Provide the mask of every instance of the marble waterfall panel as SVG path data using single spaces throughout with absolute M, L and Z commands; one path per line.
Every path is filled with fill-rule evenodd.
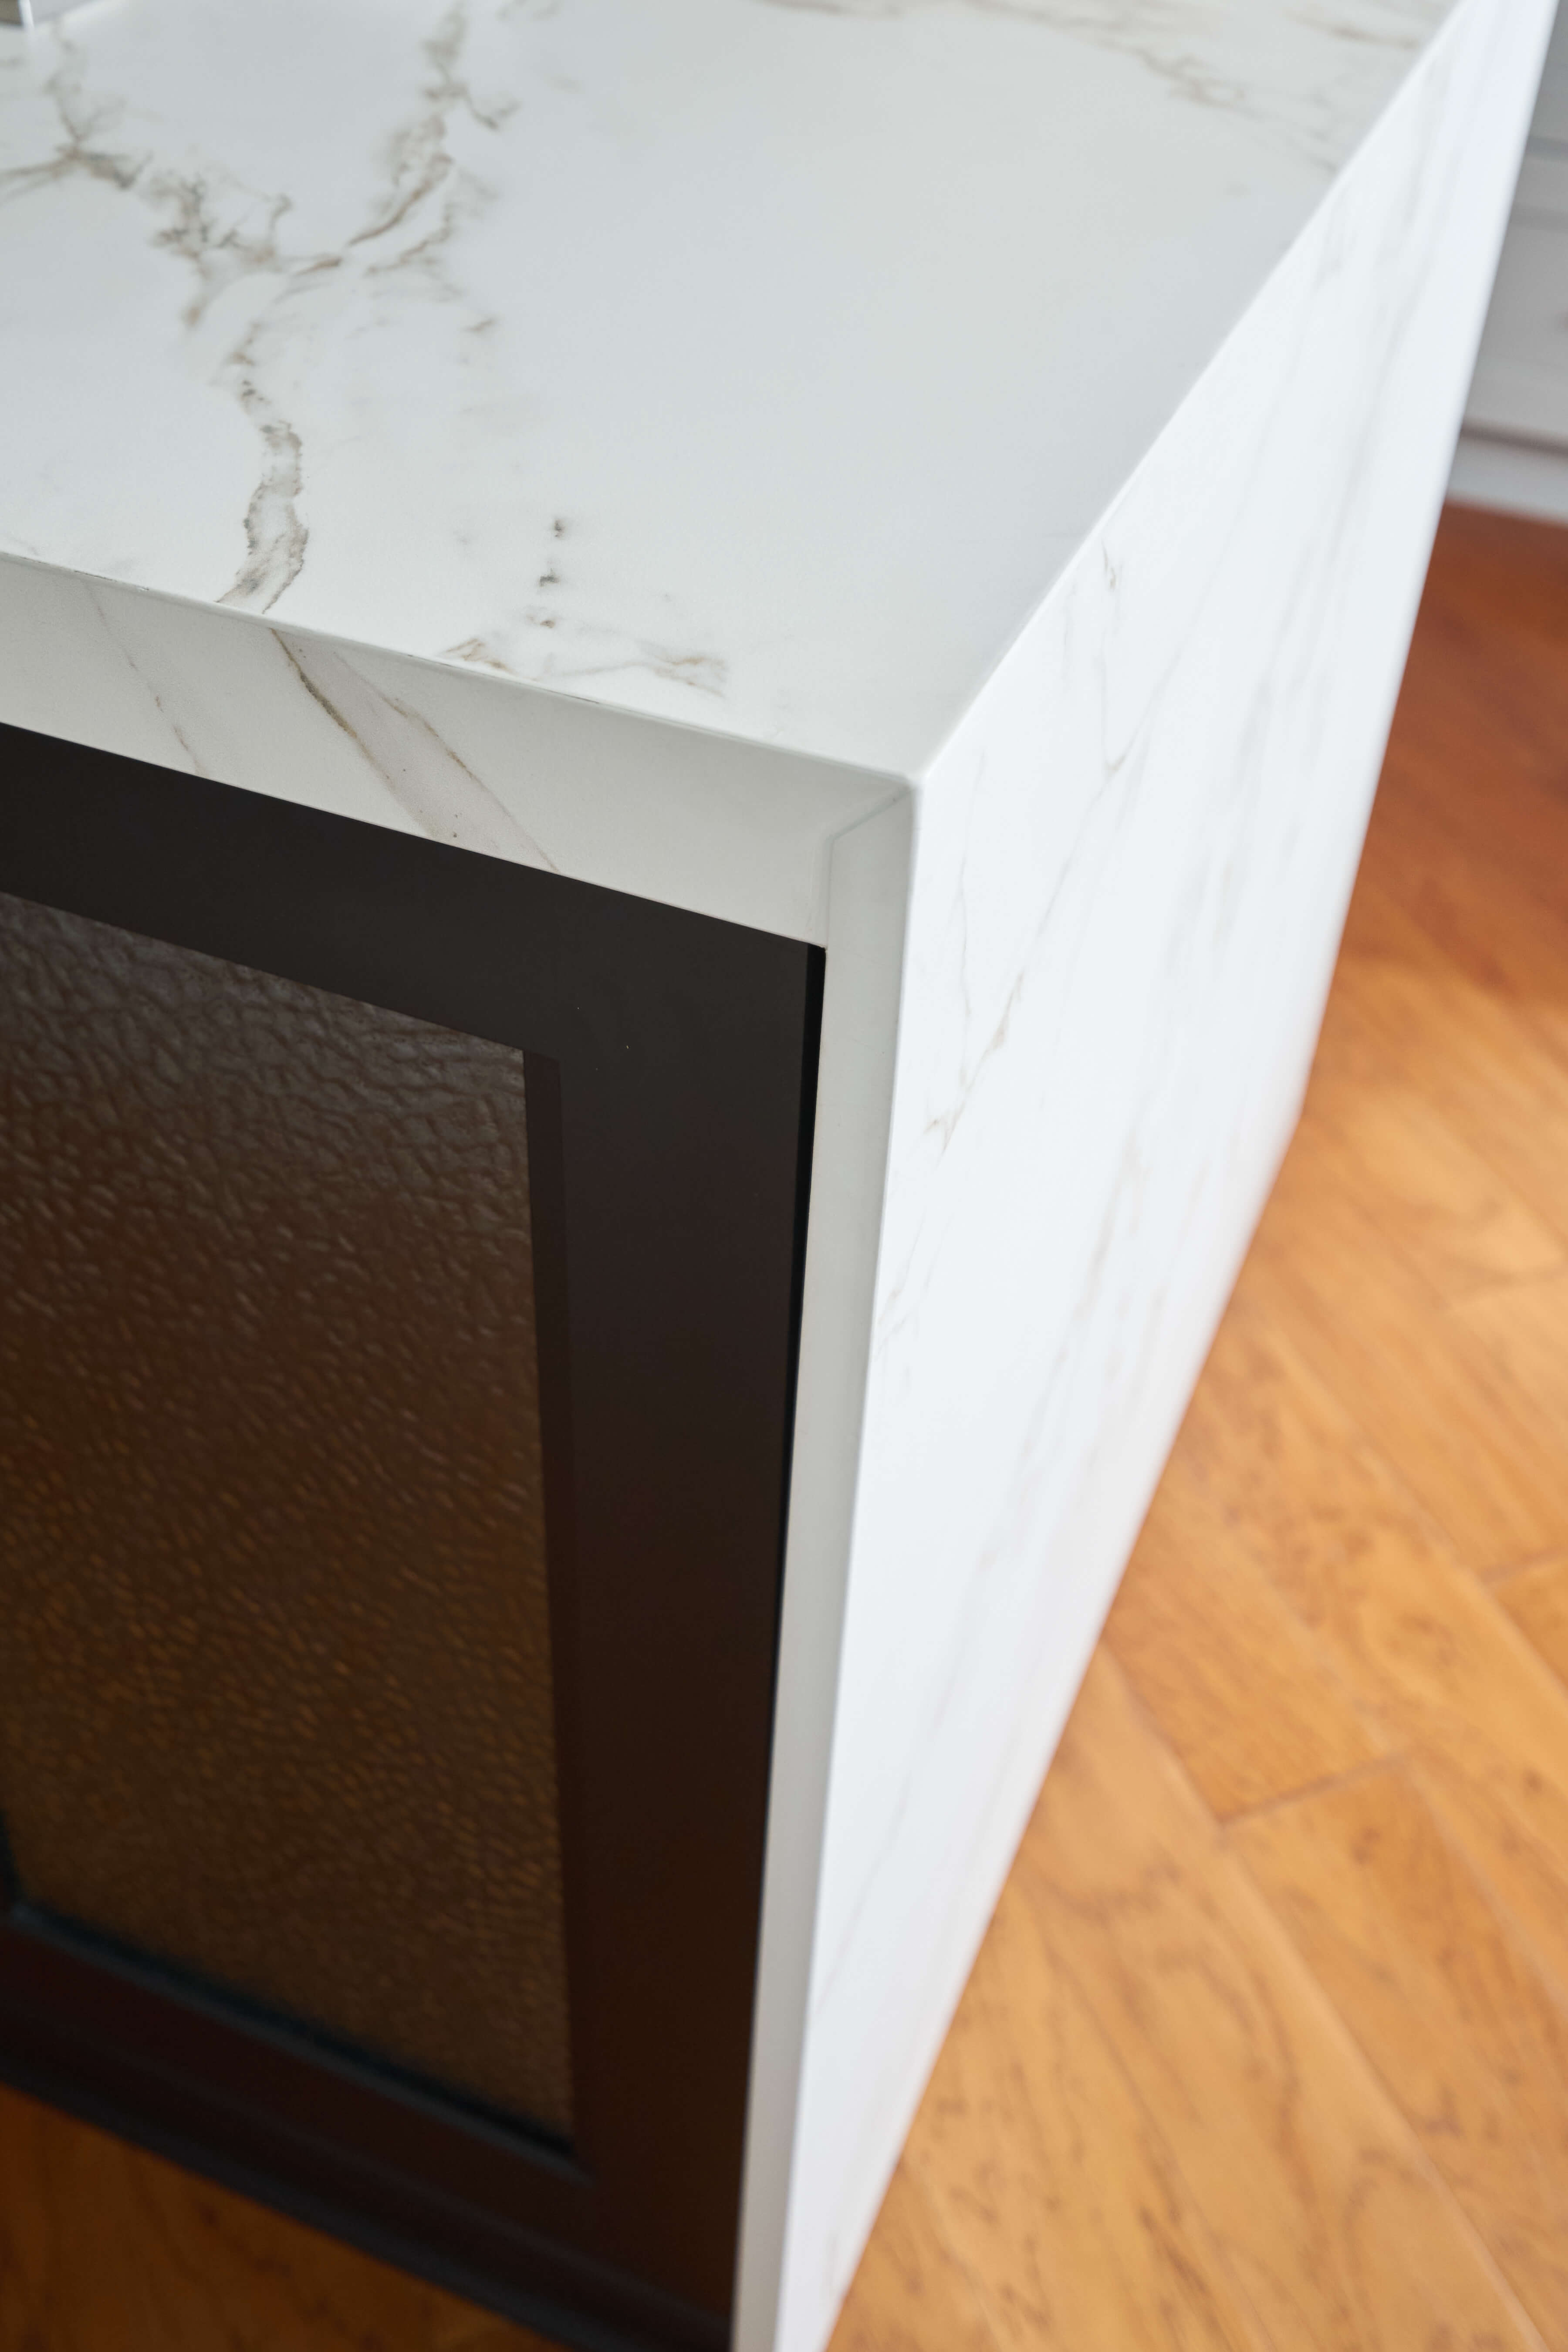
M 1543 0 L 1465 0 L 929 771 L 920 789 L 883 1230 L 782 2286 L 754 2205 L 742 2251 L 742 2352 L 815 2352 L 825 2340 L 1296 1116 L 1347 903 L 1546 34 Z
M 834 836 L 906 789 L 895 777 L 724 738 L 676 721 L 642 719 L 479 671 L 408 656 L 0 553 L 0 719 L 26 729 L 702 913 L 819 943 L 826 937 L 827 874 Z

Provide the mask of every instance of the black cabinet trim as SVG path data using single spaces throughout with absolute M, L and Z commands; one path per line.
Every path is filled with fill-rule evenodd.
M 0 1932 L 0 2070 L 16 2081 L 584 2347 L 716 2347 L 729 2338 L 762 1875 L 766 1784 L 823 972 L 821 950 L 389 830 L 0 726 L 0 890 L 523 1049 L 527 1076 L 576 2118 L 570 2152 L 324 2047 L 281 2022 L 202 2000 L 132 1958 L 22 1910 Z

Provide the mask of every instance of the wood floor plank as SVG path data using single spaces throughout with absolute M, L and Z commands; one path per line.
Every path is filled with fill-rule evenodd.
M 1447 810 L 1432 793 L 1388 793 L 1383 827 L 1384 856 L 1377 869 L 1382 885 L 1469 982 L 1503 1000 L 1561 1063 L 1568 1063 L 1568 916 L 1542 897 L 1542 877 L 1568 875 L 1568 795 L 1555 804 L 1562 841 L 1552 856 L 1528 871 L 1519 871 L 1487 824 L 1493 812 L 1482 794 L 1459 839 L 1447 837 L 1439 828 Z
M 492 2317 L 341 2244 L 8 2089 L 0 2087 L 0 2345 L 25 2352 L 550 2352 L 542 2339 Z
M 1352 1085 L 1324 1066 L 1315 1074 L 1293 1150 L 1310 1181 L 1356 1199 L 1386 1247 L 1407 1265 L 1440 1304 L 1451 1304 L 1501 1283 L 1533 1279 L 1568 1267 L 1568 1247 L 1419 1091 L 1407 1084 Z
M 1352 1420 L 1258 1302 L 1247 1272 L 1225 1321 L 1164 1481 L 1164 1500 L 1189 1545 L 1237 1546 L 1254 1560 L 1327 1651 L 1348 1688 L 1415 1760 L 1420 1780 L 1493 1891 L 1525 1929 L 1560 1987 L 1568 1988 L 1568 1694 L 1480 1584 L 1463 1569 Z
M 1106 1628 L 1105 1642 L 1214 1812 L 1222 1820 L 1356 1769 L 1389 1751 L 1389 1737 L 1379 1722 L 1360 1715 L 1323 1651 L 1255 1563 L 1237 1548 L 1190 1543 L 1162 1495 L 1157 1495 Z
M 1509 953 L 1500 933 L 1522 912 L 1521 892 L 1557 927 L 1555 951 L 1549 933 L 1529 925 L 1532 940 L 1543 946 L 1561 974 L 1562 936 L 1568 919 L 1568 701 L 1561 690 L 1562 646 L 1551 663 L 1528 663 L 1525 672 L 1536 695 L 1552 673 L 1554 713 L 1520 709 L 1517 760 L 1500 759 L 1498 737 L 1475 746 L 1470 760 L 1454 758 L 1458 734 L 1474 732 L 1474 720 L 1458 715 L 1467 687 L 1436 681 L 1424 648 L 1409 677 L 1405 723 L 1394 730 L 1368 844 L 1369 861 L 1381 880 L 1398 895 L 1410 884 L 1446 880 L 1454 886 L 1449 900 L 1460 920 L 1449 950 L 1463 963 L 1473 948 L 1481 948 L 1489 960 Z M 1480 723 L 1483 736 L 1496 728 L 1496 714 L 1489 709 Z
M 1313 1067 L 1312 1081 L 1316 1083 L 1325 1064 L 1325 1039 L 1329 1047 L 1328 1060 L 1337 1063 L 1333 1032 L 1342 1013 L 1341 977 L 1347 958 L 1381 959 L 1441 972 L 1449 966 L 1436 942 L 1422 929 L 1388 888 L 1381 866 L 1363 857 L 1356 877 L 1336 965 L 1333 987 Z M 1374 803 L 1373 822 L 1377 822 L 1378 803 Z
M 1232 2275 L 1278 2352 L 1445 2352 L 1539 2341 L 1426 2157 L 1251 1880 L 1139 1708 L 1112 1659 L 1099 1651 L 1016 1866 L 1015 1880 L 1041 1915 L 1218 2240 Z
M 1558 1483 L 1568 1496 L 1568 1272 L 1552 1276 L 1478 1292 L 1455 1305 L 1448 1319 L 1508 1383 L 1514 1397 L 1528 1396 L 1535 1423 L 1555 1448 Z
M 1392 900 L 1374 873 L 1367 872 L 1355 896 L 1356 943 L 1342 955 L 1319 1048 L 1319 1065 L 1365 1085 L 1407 1084 L 1428 1100 L 1561 1239 L 1568 1241 L 1568 1192 L 1562 1174 L 1568 1162 L 1568 1070 L 1501 997 L 1470 981 Z
M 1494 1596 L 1563 1682 L 1568 1685 L 1568 1557 L 1531 1564 L 1498 1581 L 1492 1588 Z
M 830 2352 L 999 2352 L 1000 2340 L 991 2328 L 975 2285 L 948 2244 L 921 2184 L 905 2158 L 897 2168 L 869 2242 L 832 2338 Z
M 1398 2103 L 1550 2346 L 1568 2346 L 1568 2011 L 1440 1827 L 1419 1790 L 1396 1766 L 1237 1824 L 1231 1841 L 1288 1924 L 1303 1956 Z
M 1568 1488 L 1555 1413 L 1511 1373 L 1506 1360 L 1476 1346 L 1470 1331 L 1454 1319 L 1465 1307 L 1444 1308 L 1416 1275 L 1395 1255 L 1362 1199 L 1332 1179 L 1309 1125 L 1288 1156 L 1247 1266 L 1245 1283 L 1251 1295 L 1267 1302 L 1321 1379 L 1339 1395 L 1474 1570 L 1489 1574 L 1568 1545 Z
M 1390 746 L 1389 780 L 1401 793 L 1409 789 L 1411 766 L 1422 763 L 1457 814 L 1469 803 L 1485 812 L 1489 834 L 1507 845 L 1517 866 L 1557 881 L 1568 913 L 1568 870 L 1562 863 L 1561 839 L 1542 793 L 1563 794 L 1564 746 L 1568 740 L 1568 534 L 1552 526 L 1456 505 L 1442 518 Z M 1372 855 L 1383 858 L 1383 835 L 1374 832 Z
M 978 2281 L 996 2341 L 1009 2351 L 1103 2344 L 1121 2352 L 1266 2352 L 1266 2341 L 1242 2303 L 1170 2152 L 1143 2110 L 1053 1947 L 1045 1923 L 1016 1886 L 1005 1888 L 911 2137 L 909 2160 L 923 2186 L 944 2239 Z M 945 2352 L 945 2338 L 934 2338 L 930 2352 Z
M 1396 735 L 1368 849 L 1377 877 L 1415 911 L 1424 885 L 1436 885 L 1456 928 L 1440 933 L 1447 951 L 1463 965 L 1478 953 L 1489 971 L 1506 976 L 1510 945 L 1503 934 L 1514 919 L 1525 923 L 1530 948 L 1544 951 L 1543 971 L 1556 970 L 1560 992 L 1563 928 L 1568 924 L 1568 760 L 1567 709 L 1534 750 L 1529 769 L 1503 771 L 1501 762 L 1483 755 L 1466 767 L 1451 759 L 1453 716 Z M 1527 900 L 1553 929 L 1544 928 L 1528 915 Z

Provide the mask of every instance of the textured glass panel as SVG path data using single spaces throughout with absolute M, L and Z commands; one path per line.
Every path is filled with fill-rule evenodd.
M 567 2130 L 571 2097 L 521 1055 L 505 1047 L 0 896 L 0 1804 L 25 1899 L 463 2092 Z

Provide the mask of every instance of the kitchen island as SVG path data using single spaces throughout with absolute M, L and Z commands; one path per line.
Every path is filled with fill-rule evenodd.
M 170 2032 L 184 2000 L 248 2103 L 201 2088 L 206 2042 L 136 2074 L 84 1993 L 29 2073 L 18 2023 L 0 2063 L 66 2100 L 587 2345 L 734 2342 L 742 2352 L 823 2344 L 1293 1122 L 1364 826 L 1528 119 L 1549 14 L 1541 0 L 99 0 L 35 33 L 0 29 L 0 893 L 58 913 L 57 954 L 155 940 L 203 1003 L 258 1003 L 425 1080 L 453 1035 L 514 1055 L 485 1099 L 516 1098 L 517 1164 L 530 1178 L 558 1805 L 531 1934 L 565 1936 L 547 2001 L 530 1978 L 552 2087 L 503 2096 L 468 2050 L 329 2024 L 55 1901 L 15 1928 L 16 2020 L 56 2000 L 39 1953 L 68 1947 Z M 638 1658 L 670 1679 L 639 1754 L 614 1742 Z

